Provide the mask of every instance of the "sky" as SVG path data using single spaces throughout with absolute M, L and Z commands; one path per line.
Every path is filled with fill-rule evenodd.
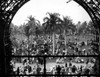
M 24 23 L 27 23 L 27 20 L 30 15 L 31 15 L 37 19 L 42 23 L 43 23 L 43 18 L 47 16 L 46 13 L 49 12 L 53 13 L 55 12 L 60 14 L 62 16 L 60 17 L 65 16 L 69 16 L 72 20 L 73 18 L 73 22 L 76 24 L 79 22 L 77 21 L 85 22 L 83 21 L 87 21 L 87 22 L 91 20 L 90 16 L 88 14 L 83 8 L 84 7 L 79 6 L 79 4 L 74 1 L 72 1 L 68 3 L 65 3 L 69 0 L 32 0 L 28 2 L 21 7 L 17 12 L 14 17 L 12 21 L 12 23 L 18 26 L 19 26 Z

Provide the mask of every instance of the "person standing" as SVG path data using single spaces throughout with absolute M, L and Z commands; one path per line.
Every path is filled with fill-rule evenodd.
M 19 66 L 17 69 L 17 75 L 19 75 L 20 71 Z
M 56 69 L 57 73 L 57 77 L 60 77 L 61 68 L 59 64 Z
M 37 70 L 36 68 L 37 74 L 38 75 L 40 75 L 40 73 L 41 69 L 39 65 L 37 65 Z M 38 77 L 39 76 L 37 76 L 37 77 Z

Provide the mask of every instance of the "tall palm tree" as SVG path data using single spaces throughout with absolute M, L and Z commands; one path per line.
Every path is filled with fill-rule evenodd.
M 29 37 L 31 35 L 36 35 L 36 31 L 37 29 L 40 25 L 40 21 L 35 19 L 34 17 L 30 16 L 28 18 L 28 23 L 26 24 L 25 31 L 26 36 Z
M 26 37 L 27 35 L 28 41 L 28 46 L 29 44 L 29 39 L 31 35 L 33 35 L 37 36 L 37 29 L 40 24 L 40 22 L 33 17 L 31 16 L 28 17 L 28 22 L 24 28 L 25 32 Z M 28 52 L 29 52 L 29 46 L 28 48 Z M 28 54 L 29 54 L 30 53 L 28 53 Z
M 75 32 L 76 27 L 75 26 L 72 22 L 72 21 L 69 17 L 65 16 L 67 17 L 63 17 L 63 31 L 65 38 L 65 47 L 67 43 L 66 44 L 67 38 L 66 40 L 67 36 L 66 34 L 69 32 L 70 29 L 72 32 Z
M 61 30 L 62 20 L 59 18 L 60 14 L 58 13 L 46 13 L 49 14 L 49 17 L 46 17 L 42 20 L 44 20 L 43 26 L 45 27 L 45 32 L 51 34 L 52 34 L 53 44 L 53 56 L 55 52 L 55 35 L 58 30 Z

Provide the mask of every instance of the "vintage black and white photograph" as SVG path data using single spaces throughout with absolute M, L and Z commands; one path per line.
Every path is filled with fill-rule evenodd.
M 100 61 L 100 55 L 100 30 L 99 26 L 100 22 L 100 1 L 98 0 L 1 0 L 0 3 L 0 48 L 1 46 L 0 52 L 1 50 L 0 57 L 0 77 L 3 75 L 3 77 L 89 77 L 98 77 L 100 72 Z

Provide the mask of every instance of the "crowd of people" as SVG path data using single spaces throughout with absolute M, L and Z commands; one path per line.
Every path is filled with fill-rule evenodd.
M 94 67 L 96 60 L 96 59 L 92 57 L 86 58 L 84 60 L 84 56 L 83 58 L 79 57 L 58 57 L 54 63 L 57 65 L 52 65 L 52 67 L 48 66 L 48 64 L 45 65 L 49 67 L 46 67 L 46 74 L 61 75 L 88 75 L 95 74 L 95 68 L 94 70 L 95 66 Z M 33 60 L 26 58 L 25 60 L 24 58 L 21 64 L 22 65 L 16 65 L 19 63 L 15 61 L 17 60 L 14 61 L 14 59 L 11 63 L 13 67 L 13 73 L 11 74 L 20 75 L 35 75 L 33 74 L 43 75 L 44 73 L 44 64 L 42 64 L 40 63 L 38 58 L 32 58 Z M 54 57 L 52 58 L 49 57 L 48 60 L 50 60 L 54 59 Z M 31 60 L 31 63 L 28 61 Z M 67 60 L 68 59 L 70 60 Z M 43 60 L 42 61 L 43 63 Z
M 69 55 L 98 55 L 92 48 L 92 46 L 93 40 L 89 40 L 89 42 L 87 41 L 83 42 L 85 41 L 76 42 L 72 41 L 73 42 L 69 41 L 68 40 L 67 47 L 68 48 L 64 48 L 62 54 Z
M 11 61 L 12 66 L 13 66 L 12 70 L 13 70 L 12 74 L 15 75 L 26 75 L 39 74 L 43 74 L 44 71 L 43 68 L 44 65 L 39 63 L 39 60 L 38 59 L 32 58 L 33 59 L 33 63 L 31 59 L 28 59 L 27 58 L 23 60 L 21 64 L 20 64 L 17 62 L 13 60 L 14 61 Z M 29 61 L 31 60 L 31 64 Z M 34 60 L 35 60 L 35 61 L 34 62 Z
M 94 47 L 93 44 L 98 45 L 98 42 L 96 42 L 92 39 L 94 38 L 92 38 L 88 40 L 83 41 L 85 40 L 79 40 L 82 38 L 78 39 L 80 38 L 75 38 L 74 40 L 68 39 L 66 42 L 66 46 L 63 41 L 59 41 L 62 39 L 57 38 L 56 41 L 55 46 L 55 50 L 54 54 L 53 53 L 52 38 L 51 40 L 50 36 L 46 37 L 40 36 L 42 37 L 39 37 L 33 41 L 29 42 L 31 41 L 26 40 L 22 41 L 22 43 L 18 46 L 20 47 L 13 47 L 13 49 L 12 54 L 15 55 L 45 55 L 45 54 L 47 55 L 98 55 L 98 50 L 93 50 L 95 49 L 95 45 Z
M 77 63 L 77 61 L 76 62 L 76 63 L 71 60 L 79 60 L 78 58 L 73 58 L 68 62 L 67 62 L 62 65 L 58 64 L 47 69 L 47 73 L 49 74 L 60 75 L 84 75 L 95 74 L 94 66 L 95 60 L 93 57 L 91 60 L 86 59 L 88 60 L 86 60 L 85 59 L 83 63 Z M 78 65 L 77 66 L 77 64 L 78 64 Z
M 12 54 L 15 55 L 22 55 L 20 56 L 27 55 L 32 55 L 30 56 L 36 55 L 56 55 L 54 56 L 61 55 L 63 56 L 68 55 L 88 55 L 86 56 L 91 55 L 98 55 L 97 50 L 94 50 L 95 48 L 96 47 L 92 45 L 97 44 L 95 45 L 99 44 L 93 40 L 95 39 L 90 38 L 92 39 L 85 40 L 85 41 L 78 38 L 74 38 L 74 40 L 68 39 L 66 42 L 66 46 L 65 43 L 57 36 L 55 43 L 55 50 L 54 54 L 52 53 L 53 51 L 52 40 L 50 36 L 45 37 L 41 36 L 38 37 L 33 40 L 34 41 L 26 40 L 22 41 L 21 44 L 17 45 L 18 46 L 13 46 Z M 94 60 L 90 61 L 86 60 L 87 61 L 82 63 L 85 65 L 82 65 L 78 66 L 72 64 L 75 62 L 71 62 L 76 58 L 72 58 L 69 63 L 63 63 L 66 65 L 60 66 L 62 65 L 57 65 L 53 67 L 50 67 L 49 72 L 47 72 L 48 68 L 46 68 L 46 73 L 49 74 L 61 75 L 65 74 L 70 75 L 79 75 L 90 74 L 94 74 L 94 66 L 91 65 L 91 63 L 94 64 L 95 64 Z M 11 63 L 13 67 L 13 74 L 22 75 L 39 74 L 43 74 L 44 72 L 43 65 L 44 67 L 44 62 L 42 58 L 37 58 L 36 62 L 34 62 L 34 58 L 30 59 L 25 59 L 23 62 L 22 59 L 18 60 L 18 62 L 12 60 L 12 63 Z M 17 62 L 18 63 L 21 63 L 21 66 L 16 67 Z M 34 63 L 36 64 L 34 67 Z M 58 62 L 60 60 L 59 58 Z M 76 65 L 78 62 L 77 60 L 77 62 Z M 64 57 L 63 58 L 64 60 Z

